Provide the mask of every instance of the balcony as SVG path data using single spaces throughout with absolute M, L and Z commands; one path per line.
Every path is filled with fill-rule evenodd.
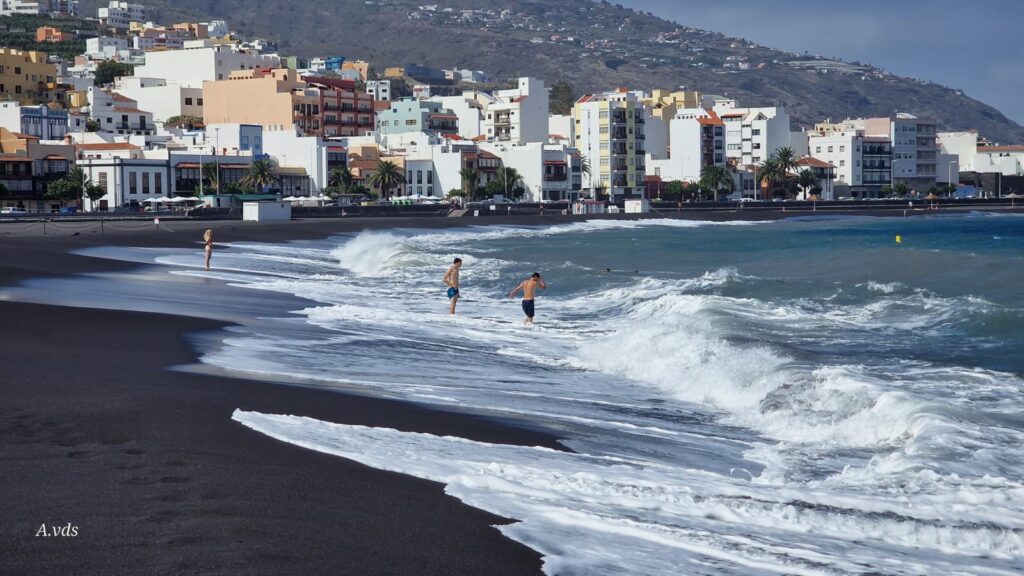
M 628 170 L 628 164 L 624 162 L 618 162 L 612 165 L 612 170 L 615 171 L 624 171 Z
M 639 125 L 645 124 L 645 118 L 643 114 L 641 113 L 636 113 L 634 116 L 634 123 L 637 124 L 641 124 Z
M 611 152 L 612 155 L 626 155 L 628 152 L 626 145 L 620 145 L 612 147 Z
M 627 131 L 624 129 L 617 129 L 612 131 L 612 138 L 621 140 L 627 138 Z
M 611 116 L 611 122 L 617 124 L 625 124 L 627 121 L 627 116 L 624 112 L 622 113 L 616 113 Z
M 567 181 L 567 174 L 564 172 L 559 173 L 545 174 L 543 178 L 545 182 L 560 182 Z
M 615 175 L 612 180 L 612 185 L 615 187 L 624 187 L 628 186 L 628 181 L 626 175 Z
M 637 133 L 635 134 L 634 135 L 634 139 L 637 140 L 645 140 L 645 134 L 643 133 Z

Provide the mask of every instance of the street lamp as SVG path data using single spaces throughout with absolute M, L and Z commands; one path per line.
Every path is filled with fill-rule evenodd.
M 953 185 L 951 174 L 952 168 L 954 161 L 950 160 L 947 167 L 947 181 L 948 197 L 952 198 L 955 189 Z
M 220 184 L 219 161 L 219 132 L 220 128 L 218 126 L 215 130 L 215 145 L 214 154 L 216 170 L 216 180 L 218 189 L 216 193 L 220 194 Z

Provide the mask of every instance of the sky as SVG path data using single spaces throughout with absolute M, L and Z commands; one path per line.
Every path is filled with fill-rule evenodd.
M 609 0 L 616 3 L 684 24 L 754 41 L 765 46 L 872 64 L 897 75 L 928 80 L 964 91 L 967 95 L 993 106 L 1018 123 L 1024 124 L 1024 43 L 1020 32 L 1024 16 L 1024 0 L 800 0 L 731 0 L 727 2 L 710 2 L 706 0 Z

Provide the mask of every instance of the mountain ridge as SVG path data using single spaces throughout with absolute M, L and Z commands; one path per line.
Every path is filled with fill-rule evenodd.
M 301 4 L 270 0 L 254 3 L 241 0 L 146 0 L 149 18 L 165 23 L 176 20 L 222 18 L 241 32 L 278 41 L 281 53 L 308 56 L 335 54 L 370 61 L 378 69 L 409 64 L 480 69 L 499 79 L 530 75 L 543 78 L 549 85 L 561 80 L 571 84 L 576 95 L 624 86 L 643 90 L 685 88 L 736 98 L 742 106 L 786 105 L 796 129 L 832 118 L 884 116 L 900 111 L 935 119 L 943 130 L 977 129 L 985 137 L 1008 143 L 1024 142 L 1024 128 L 990 106 L 939 84 L 891 75 L 875 67 L 830 60 L 770 48 L 738 38 L 686 26 L 622 6 L 589 0 L 455 1 L 426 5 L 410 0 L 308 0 Z M 83 13 L 95 13 L 96 0 L 83 0 Z

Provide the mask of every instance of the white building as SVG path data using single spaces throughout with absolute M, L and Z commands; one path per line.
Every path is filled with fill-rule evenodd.
M 263 153 L 275 159 L 277 165 L 304 169 L 311 182 L 310 191 L 314 194 L 318 193 L 328 186 L 328 142 L 316 136 L 301 136 L 291 129 L 283 130 L 263 130 L 262 139 Z
M 936 138 L 936 122 L 904 113 L 898 113 L 890 117 L 874 118 L 852 121 L 864 127 L 865 135 L 879 137 L 888 136 L 892 144 L 892 182 L 894 186 L 900 183 L 906 184 L 911 190 L 923 193 L 939 181 L 948 181 L 952 172 L 952 165 L 949 159 L 942 160 L 944 169 L 940 170 L 939 150 Z
M 233 71 L 256 68 L 281 68 L 280 57 L 273 54 L 267 55 L 235 50 L 230 46 L 216 45 L 207 40 L 185 41 L 183 49 L 177 50 L 146 53 L 145 64 L 135 68 L 134 75 L 143 78 L 163 78 L 166 83 L 201 89 L 204 81 L 225 80 Z
M 391 101 L 391 80 L 370 80 L 366 82 L 366 93 L 376 100 L 379 101 L 387 102 Z
M 11 15 L 15 14 L 65 16 L 77 14 L 78 8 L 78 0 L 0 0 L 0 15 Z
M 537 202 L 549 200 L 569 200 L 571 193 L 578 193 L 582 188 L 582 177 L 579 151 L 560 143 L 540 142 L 529 142 L 521 144 L 494 142 L 484 142 L 479 145 L 481 151 L 487 151 L 501 159 L 501 164 L 515 169 L 519 174 L 526 192 L 521 200 L 525 202 Z
M 100 37 L 90 38 L 86 39 L 86 56 L 91 59 L 112 59 L 121 51 L 128 49 L 128 43 L 124 38 Z
M 115 0 L 111 0 L 107 7 L 98 7 L 98 16 L 101 26 L 118 29 L 128 30 L 131 22 L 141 22 L 145 21 L 145 7 L 141 4 Z
M 90 106 L 90 117 L 98 122 L 100 131 L 122 135 L 147 135 L 155 133 L 156 127 L 153 121 L 153 115 L 147 111 L 140 110 L 136 101 L 115 92 L 109 93 L 93 86 L 88 91 Z
M 164 197 L 170 195 L 171 187 L 169 167 L 166 155 L 154 154 L 155 158 L 146 158 L 139 146 L 125 142 L 108 142 L 100 140 L 75 145 L 76 153 L 76 165 L 82 169 L 90 180 L 107 193 L 95 202 L 83 198 L 84 209 L 88 211 L 105 211 L 132 204 L 139 206 L 148 198 Z
M 529 142 L 546 142 L 548 137 L 549 95 L 543 81 L 535 78 L 523 77 L 518 79 L 517 88 L 493 92 L 491 100 L 486 103 L 484 120 L 485 134 L 489 140 L 521 144 Z
M 207 27 L 207 32 L 210 37 L 222 37 L 226 35 L 230 32 L 227 22 L 224 20 L 213 20 L 205 23 Z
M 711 166 L 725 166 L 726 160 L 724 147 L 725 139 L 723 122 L 714 111 L 701 108 L 680 109 L 670 121 L 670 128 L 672 145 L 667 159 L 648 158 L 648 172 L 666 181 L 696 182 L 700 180 L 704 168 Z
M 154 121 L 164 122 L 172 117 L 185 115 L 203 118 L 203 89 L 184 86 L 177 84 L 168 84 L 163 78 L 147 78 L 134 76 L 117 78 L 115 88 L 116 92 L 135 101 L 138 108 L 151 112 Z
M 735 159 L 739 165 L 745 166 L 760 163 L 767 159 L 778 149 L 789 146 L 791 134 L 790 117 L 783 107 L 740 108 L 735 106 L 735 100 L 719 99 L 714 101 L 713 109 L 723 121 L 725 128 L 726 157 Z
M 482 136 L 485 130 L 483 105 L 477 97 L 479 93 L 469 91 L 457 96 L 432 97 L 429 101 L 438 102 L 443 107 L 455 114 L 458 120 L 458 135 L 464 139 L 471 140 Z

